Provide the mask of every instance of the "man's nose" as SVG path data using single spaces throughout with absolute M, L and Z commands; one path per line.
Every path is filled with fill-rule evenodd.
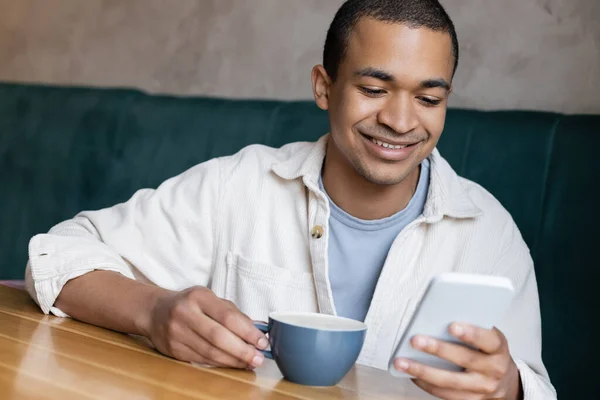
M 408 94 L 401 94 L 389 99 L 382 110 L 378 113 L 378 121 L 379 123 L 387 126 L 395 132 L 399 134 L 405 134 L 417 128 L 419 124 L 419 120 L 416 112 L 414 99 Z

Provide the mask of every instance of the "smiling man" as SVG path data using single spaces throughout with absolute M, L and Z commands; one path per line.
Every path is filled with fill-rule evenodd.
M 326 38 L 323 63 L 312 70 L 313 91 L 318 106 L 329 112 L 331 132 L 316 143 L 293 143 L 277 149 L 253 145 L 232 156 L 211 160 L 167 181 L 155 190 L 140 190 L 128 202 L 103 210 L 83 213 L 30 240 L 27 287 L 44 312 L 78 319 L 101 326 L 148 337 L 159 351 L 182 360 L 238 368 L 260 367 L 264 357 L 256 349 L 268 346 L 265 336 L 252 325 L 252 320 L 266 320 L 270 311 L 291 310 L 336 314 L 365 321 L 370 328 L 358 363 L 384 369 L 431 276 L 450 270 L 510 277 L 518 293 L 506 317 L 492 331 L 462 324 L 453 324 L 450 333 L 472 346 L 468 348 L 421 337 L 414 338 L 413 346 L 465 367 L 465 372 L 449 372 L 421 365 L 411 360 L 395 360 L 395 367 L 412 375 L 417 386 L 443 399 L 548 399 L 557 398 L 541 359 L 541 328 L 536 280 L 529 252 L 508 212 L 481 186 L 457 176 L 435 148 L 444 126 L 447 102 L 458 61 L 458 44 L 453 24 L 437 0 L 349 0 L 337 13 Z

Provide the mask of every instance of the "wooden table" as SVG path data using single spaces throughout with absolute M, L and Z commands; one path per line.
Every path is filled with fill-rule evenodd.
M 274 363 L 268 359 L 264 366 L 254 372 L 201 367 L 173 360 L 152 350 L 145 339 L 118 333 L 68 319 L 44 316 L 26 292 L 0 285 L 0 400 L 17 399 L 128 399 L 273 399 L 420 399 L 427 398 L 409 381 L 392 378 L 387 372 L 357 365 L 338 386 L 327 388 L 316 388 L 297 385 L 284 380 Z

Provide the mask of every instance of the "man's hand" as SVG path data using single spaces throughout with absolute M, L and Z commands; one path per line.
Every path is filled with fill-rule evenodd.
M 510 354 L 505 336 L 497 329 L 488 330 L 465 324 L 454 323 L 450 328 L 450 333 L 465 343 L 471 345 L 477 350 L 423 336 L 412 337 L 411 344 L 417 349 L 449 361 L 465 368 L 465 372 L 452 372 L 434 368 L 405 359 L 396 359 L 394 365 L 397 370 L 415 376 L 414 383 L 427 392 L 437 397 L 448 400 L 489 399 L 502 399 L 517 400 L 522 398 L 522 394 L 519 371 Z
M 264 356 L 256 348 L 265 349 L 268 345 L 268 341 L 262 332 L 255 328 L 251 320 L 237 309 L 232 302 L 218 298 L 212 291 L 203 287 L 194 287 L 181 292 L 167 292 L 158 297 L 151 311 L 140 329 L 152 342 L 159 351 L 180 360 L 222 367 L 245 368 L 259 367 L 264 362 Z

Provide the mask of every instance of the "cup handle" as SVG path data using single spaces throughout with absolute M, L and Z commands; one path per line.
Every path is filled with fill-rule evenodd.
M 268 324 L 263 322 L 253 322 L 254 326 L 262 332 L 266 334 L 268 334 L 270 329 L 269 328 Z M 273 360 L 273 358 L 272 351 L 266 350 L 260 350 L 265 357 L 270 359 Z

